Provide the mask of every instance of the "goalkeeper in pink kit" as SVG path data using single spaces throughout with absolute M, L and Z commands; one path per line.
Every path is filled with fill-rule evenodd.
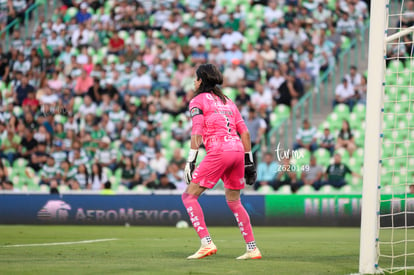
M 203 212 L 198 201 L 199 196 L 207 189 L 214 187 L 218 180 L 222 179 L 224 183 L 226 200 L 228 205 L 235 217 L 246 244 L 247 252 L 236 259 L 261 259 L 261 254 L 256 245 L 249 217 L 240 200 L 240 190 L 244 188 L 245 183 L 252 185 L 256 179 L 256 172 L 251 151 L 250 135 L 244 122 L 235 104 L 223 94 L 218 85 L 222 84 L 223 78 L 219 70 L 213 64 L 203 64 L 196 70 L 195 95 L 189 105 L 190 114 L 192 119 L 191 147 L 185 169 L 185 179 L 188 186 L 182 197 L 183 203 L 189 215 L 194 228 L 201 239 L 201 248 L 194 254 L 186 259 L 198 259 L 215 254 L 217 249 L 211 238 L 205 223 Z M 207 153 L 205 157 L 196 169 L 195 166 L 198 150 L 203 141 Z

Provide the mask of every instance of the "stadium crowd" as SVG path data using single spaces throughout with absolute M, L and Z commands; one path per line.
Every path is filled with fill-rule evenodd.
M 203 63 L 213 63 L 222 70 L 224 78 L 223 91 L 237 103 L 251 133 L 253 145 L 258 144 L 271 127 L 270 115 L 277 105 L 293 106 L 314 84 L 320 74 L 334 64 L 341 50 L 343 37 L 354 38 L 368 15 L 367 3 L 359 0 L 328 1 L 324 0 L 246 1 L 215 0 L 163 1 L 140 0 L 102 1 L 79 1 L 63 0 L 50 19 L 40 17 L 32 33 L 27 38 L 17 29 L 12 32 L 9 51 L 0 46 L 0 87 L 1 93 L 0 132 L 0 156 L 3 161 L 0 168 L 0 180 L 4 189 L 15 188 L 61 187 L 74 190 L 111 188 L 121 190 L 140 188 L 163 189 L 183 188 L 184 157 L 189 147 L 190 121 L 186 113 L 193 91 L 194 68 Z M 30 5 L 30 1 L 0 1 L 0 23 L 5 22 L 4 15 L 13 16 L 12 5 Z M 337 88 L 336 103 L 353 104 L 355 100 L 364 101 L 364 96 L 346 98 L 346 87 Z M 336 146 L 343 147 L 350 151 L 355 150 L 350 143 L 333 142 L 330 132 L 326 134 L 325 148 L 333 152 Z M 296 148 L 305 147 L 313 151 L 313 144 L 304 144 L 299 133 Z M 271 184 L 277 189 L 284 176 L 280 172 L 277 185 Z M 310 127 L 309 122 L 304 122 L 302 134 Z M 267 154 L 263 163 L 272 162 Z M 342 85 L 354 80 L 347 77 Z

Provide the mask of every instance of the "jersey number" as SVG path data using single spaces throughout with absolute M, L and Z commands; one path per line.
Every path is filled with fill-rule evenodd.
M 230 123 L 228 118 L 225 114 L 224 116 L 226 120 L 226 126 L 228 130 L 229 134 L 231 132 Z

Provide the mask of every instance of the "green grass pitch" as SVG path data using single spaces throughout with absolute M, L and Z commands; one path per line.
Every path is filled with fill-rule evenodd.
M 209 231 L 218 249 L 217 254 L 200 260 L 186 260 L 187 256 L 195 252 L 199 247 L 199 240 L 192 228 L 178 229 L 174 227 L 116 226 L 0 226 L 0 274 L 250 274 L 295 274 L 347 274 L 356 273 L 358 269 L 359 237 L 359 228 L 273 227 L 255 227 L 254 231 L 257 243 L 263 255 L 262 260 L 238 261 L 234 259 L 245 252 L 245 244 L 237 227 L 210 227 Z M 4 247 L 8 245 L 52 243 L 59 242 L 72 242 L 107 238 L 117 238 L 113 241 L 81 244 L 29 247 Z

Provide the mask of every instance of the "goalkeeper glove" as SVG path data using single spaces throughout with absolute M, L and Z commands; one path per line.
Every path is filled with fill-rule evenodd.
M 251 151 L 245 153 L 245 178 L 246 184 L 251 185 L 252 185 L 255 183 L 257 175 L 255 167 L 253 161 L 253 156 Z
M 198 150 L 192 149 L 190 149 L 189 156 L 188 156 L 186 165 L 184 171 L 184 177 L 187 184 L 191 184 L 190 183 L 192 179 L 192 175 L 195 169 L 195 166 L 198 153 Z

